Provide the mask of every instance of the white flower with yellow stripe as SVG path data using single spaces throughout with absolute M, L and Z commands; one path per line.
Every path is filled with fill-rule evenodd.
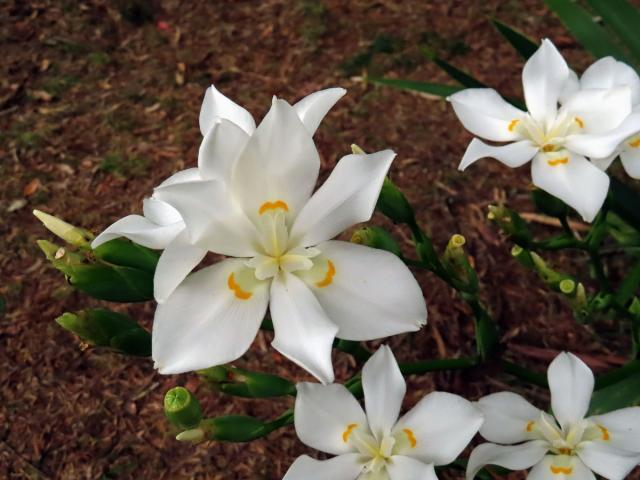
M 294 413 L 296 433 L 301 441 L 310 447 L 337 456 L 322 462 L 305 455 L 298 458 L 285 475 L 284 480 L 437 480 L 434 466 L 452 463 L 466 447 L 478 430 L 484 419 L 480 410 L 470 402 L 458 396 L 442 392 L 431 392 L 402 417 L 398 419 L 406 389 L 406 384 L 391 350 L 383 345 L 366 363 L 362 372 L 362 383 L 366 413 L 352 394 L 341 384 L 324 385 L 309 383 L 299 383 Z
M 469 145 L 459 167 L 462 171 L 482 157 L 491 157 L 515 169 L 531 161 L 532 184 L 560 199 L 573 208 L 587 221 L 592 221 L 604 202 L 609 188 L 609 177 L 586 158 L 603 158 L 612 154 L 621 141 L 640 131 L 640 113 L 632 113 L 631 89 L 626 87 L 575 89 L 575 78 L 561 55 L 549 40 L 543 40 L 542 45 L 524 66 L 522 80 L 527 112 L 521 110 L 502 99 L 495 90 L 486 88 L 467 89 L 453 94 L 449 99 L 458 117 L 467 130 L 480 137 L 495 142 L 512 142 L 501 146 L 488 145 L 475 137 Z
M 344 91 L 335 88 L 310 95 L 293 106 L 275 97 L 270 110 L 258 127 L 247 131 L 231 121 L 218 119 L 205 136 L 200 152 L 200 181 L 176 183 L 156 189 L 154 196 L 174 207 L 182 216 L 191 245 L 229 258 L 190 274 L 156 310 L 152 341 L 153 357 L 161 373 L 179 373 L 227 363 L 243 355 L 251 344 L 269 307 L 275 332 L 273 347 L 325 383 L 333 382 L 331 354 L 334 337 L 350 340 L 368 340 L 420 329 L 427 315 L 423 294 L 413 275 L 399 258 L 387 252 L 331 239 L 349 227 L 371 218 L 384 178 L 395 155 L 390 149 L 372 154 L 352 154 L 341 159 L 323 186 L 313 193 L 321 164 L 312 136 L 323 116 Z M 189 260 L 176 256 L 161 274 L 171 278 L 193 268 Z
M 578 358 L 570 353 L 560 353 L 548 368 L 548 379 L 551 395 L 552 416 L 535 407 L 522 397 L 509 391 L 490 395 L 481 399 L 478 404 L 485 416 L 485 422 L 479 431 L 482 436 L 493 443 L 482 444 L 474 449 L 468 462 L 467 479 L 471 480 L 481 468 L 488 464 L 498 465 L 512 470 L 532 468 L 528 475 L 528 480 L 595 480 L 594 472 L 609 480 L 620 480 L 626 477 L 640 461 L 640 407 L 626 408 L 602 415 L 586 417 L 594 386 L 594 378 L 590 369 Z
M 640 78 L 634 69 L 625 63 L 616 60 L 612 57 L 605 57 L 592 64 L 583 74 L 579 81 L 578 88 L 583 89 L 596 89 L 622 87 L 627 87 L 631 89 L 632 107 L 634 112 L 640 112 Z M 636 179 L 640 179 L 640 135 L 636 134 L 624 140 L 612 155 L 601 159 L 592 158 L 593 162 L 605 171 L 617 156 L 619 156 L 623 167 L 629 176 Z

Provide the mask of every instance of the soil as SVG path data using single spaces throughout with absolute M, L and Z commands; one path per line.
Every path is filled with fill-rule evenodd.
M 205 88 L 211 83 L 261 119 L 275 94 L 291 102 L 322 87 L 343 86 L 349 91 L 325 119 L 315 138 L 323 163 L 323 178 L 354 142 L 369 151 L 392 147 L 398 154 L 390 174 L 419 212 L 419 220 L 441 250 L 453 233 L 463 233 L 482 282 L 482 298 L 500 325 L 505 356 L 541 372 L 561 349 L 580 354 L 597 372 L 623 364 L 631 346 L 613 321 L 581 326 L 574 320 L 568 303 L 510 258 L 510 245 L 486 219 L 487 205 L 504 200 L 522 212 L 531 212 L 528 168 L 513 170 L 485 160 L 462 174 L 455 168 L 471 136 L 460 126 L 447 102 L 362 82 L 362 74 L 447 83 L 447 77 L 421 55 L 419 46 L 428 46 L 507 96 L 519 96 L 522 61 L 488 22 L 494 16 L 537 39 L 550 37 L 578 71 L 592 61 L 541 1 L 321 1 L 86 1 L 14 0 L 0 3 L 0 136 L 0 301 L 0 477 L 10 479 L 281 479 L 294 458 L 303 453 L 320 456 L 297 440 L 292 426 L 246 445 L 208 442 L 195 446 L 178 443 L 162 412 L 162 395 L 174 385 L 186 385 L 198 395 L 208 416 L 236 413 L 273 419 L 292 404 L 292 399 L 246 400 L 211 392 L 195 375 L 160 376 L 149 360 L 129 358 L 101 349 L 89 349 L 53 322 L 58 315 L 101 303 L 71 290 L 46 261 L 34 241 L 52 237 L 30 213 L 39 208 L 97 233 L 122 216 L 141 210 L 141 202 L 162 179 L 183 168 L 195 166 L 200 137 L 197 118 Z M 416 271 L 429 306 L 429 323 L 420 333 L 385 339 L 400 361 L 468 356 L 474 353 L 472 316 L 455 292 L 432 274 Z M 542 407 L 548 406 L 548 394 L 489 367 L 410 377 L 406 409 L 435 388 L 474 398 L 503 389 L 517 390 Z M 263 332 L 237 365 L 300 380 L 308 376 L 269 348 L 270 334 Z M 591 284 L 583 256 L 556 254 L 550 259 Z M 336 352 L 334 362 L 338 379 L 345 380 L 360 367 L 350 355 Z M 116 306 L 150 327 L 154 303 Z M 408 250 L 410 234 L 377 215 L 372 221 L 389 227 Z M 554 228 L 535 223 L 533 227 L 543 233 L 554 233 Z M 462 478 L 459 472 L 449 472 L 440 478 Z

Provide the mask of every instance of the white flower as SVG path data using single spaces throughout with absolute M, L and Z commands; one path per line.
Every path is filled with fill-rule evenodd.
M 479 433 L 489 441 L 507 445 L 485 443 L 474 449 L 468 462 L 467 479 L 471 480 L 484 465 L 492 464 L 515 470 L 526 469 L 533 466 L 528 476 L 529 480 L 561 480 L 566 479 L 595 480 L 594 472 L 609 480 L 622 480 L 640 461 L 640 407 L 626 408 L 609 413 L 585 418 L 593 391 L 594 379 L 592 372 L 580 359 L 569 353 L 560 353 L 549 366 L 548 379 L 551 395 L 551 405 L 554 417 L 536 408 L 519 395 L 508 392 L 496 393 L 483 398 L 477 403 L 485 415 L 485 421 Z
M 160 303 L 166 300 L 175 289 L 202 260 L 208 251 L 191 243 L 181 215 L 172 205 L 153 196 L 143 201 L 143 215 L 130 215 L 117 221 L 100 234 L 92 243 L 93 248 L 115 238 L 124 237 L 149 248 L 164 250 L 157 265 L 154 277 L 154 297 Z M 199 151 L 198 168 L 190 168 L 177 173 L 161 183 L 159 187 L 185 182 L 193 182 L 218 178 L 226 181 L 231 163 L 244 146 L 246 139 L 255 129 L 255 123 L 250 113 L 222 94 L 213 85 L 206 90 L 199 117 L 200 130 L 204 138 Z M 312 135 L 327 112 L 344 93 L 344 89 L 334 88 L 312 93 L 293 106 L 301 120 Z
M 336 97 L 321 91 L 292 106 L 276 98 L 261 124 L 250 133 L 224 118 L 213 125 L 200 121 L 207 131 L 200 151 L 199 170 L 204 180 L 164 186 L 155 190 L 155 196 L 176 208 L 184 220 L 192 245 L 230 258 L 191 274 L 156 311 L 153 329 L 153 357 L 161 373 L 179 373 L 231 362 L 246 352 L 254 338 L 269 304 L 275 331 L 273 347 L 326 383 L 333 380 L 331 357 L 333 339 L 367 340 L 419 329 L 426 321 L 426 308 L 420 287 L 402 261 L 388 252 L 330 239 L 352 225 L 370 219 L 387 171 L 395 155 L 388 150 L 369 155 L 356 154 L 343 157 L 325 183 L 312 195 L 321 162 L 311 136 L 322 117 Z M 161 272 L 163 276 L 173 277 L 172 267 L 180 274 L 192 264 L 181 265 L 179 260 Z
M 433 466 L 450 464 L 464 450 L 483 422 L 482 412 L 470 402 L 456 395 L 442 392 L 431 392 L 398 421 L 406 386 L 398 365 L 390 349 L 383 345 L 364 365 L 362 376 L 366 414 L 358 402 L 344 386 L 339 384 L 323 385 L 308 383 L 299 383 L 295 407 L 295 430 L 301 441 L 312 448 L 337 456 L 324 462 L 305 456 L 298 457 L 285 476 L 283 480 L 437 480 Z
M 640 78 L 632 67 L 611 57 L 605 57 L 592 64 L 584 73 L 580 79 L 579 84 L 579 89 L 597 89 L 623 87 L 627 87 L 631 89 L 632 108 L 634 112 L 640 112 Z M 636 179 L 640 179 L 640 135 L 636 134 L 624 140 L 612 155 L 601 159 L 592 158 L 591 160 L 605 171 L 619 154 L 623 166 L 628 175 Z
M 568 95 L 576 83 L 565 61 L 549 40 L 543 40 L 541 47 L 527 62 L 523 70 L 523 89 L 528 112 L 524 112 L 504 101 L 494 89 L 466 89 L 449 97 L 456 114 L 467 130 L 480 137 L 497 142 L 514 142 L 501 146 L 488 145 L 477 139 L 472 140 L 459 166 L 462 171 L 480 158 L 492 157 L 513 168 L 521 166 L 532 160 L 531 172 L 533 184 L 562 200 L 579 212 L 585 221 L 592 221 L 604 202 L 609 186 L 609 177 L 584 157 L 601 158 L 610 155 L 622 140 L 640 131 L 640 114 L 631 114 L 631 92 L 628 87 L 579 90 Z M 562 106 L 558 109 L 558 103 L 562 98 Z

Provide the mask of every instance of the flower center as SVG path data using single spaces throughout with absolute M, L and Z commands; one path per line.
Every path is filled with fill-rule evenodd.
M 526 432 L 536 432 L 540 438 L 546 440 L 549 444 L 551 452 L 557 455 L 571 456 L 575 455 L 582 442 L 598 439 L 605 441 L 610 440 L 610 432 L 604 426 L 585 420 L 580 421 L 561 429 L 557 424 L 553 418 L 543 412 L 537 421 L 531 421 L 526 424 Z
M 311 259 L 319 255 L 320 251 L 314 248 L 295 247 L 289 243 L 289 227 L 287 223 L 286 214 L 290 211 L 287 203 L 282 200 L 264 202 L 259 210 L 260 214 L 258 228 L 262 253 L 248 260 L 245 265 L 254 270 L 255 276 L 258 280 L 264 280 L 276 276 L 280 271 L 291 272 L 302 270 L 311 270 L 315 264 Z
M 560 112 L 553 122 L 548 123 L 536 121 L 528 114 L 522 118 L 512 120 L 508 125 L 509 131 L 518 133 L 538 146 L 543 152 L 556 152 L 561 150 L 566 136 L 577 133 L 584 129 L 585 123 L 581 117 L 568 115 L 566 112 Z

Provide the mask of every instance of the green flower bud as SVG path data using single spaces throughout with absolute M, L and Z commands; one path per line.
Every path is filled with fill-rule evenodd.
M 353 155 L 354 154 L 366 154 L 365 151 L 356 144 L 352 144 L 351 147 Z
M 295 394 L 295 385 L 290 381 L 275 375 L 249 371 L 233 367 L 220 366 L 198 371 L 207 381 L 213 387 L 218 390 L 231 395 L 250 398 L 260 398 L 282 396 Z
M 70 272 L 64 271 L 69 277 L 70 284 L 76 288 L 96 298 L 114 302 L 141 302 L 153 299 L 153 273 L 128 267 L 111 266 L 92 264 L 74 265 Z
M 511 250 L 512 255 L 519 263 L 527 268 L 534 269 L 534 263 L 530 252 L 518 245 L 514 245 Z
M 491 221 L 495 222 L 502 231 L 509 236 L 517 243 L 526 246 L 532 241 L 533 236 L 526 222 L 515 212 L 501 206 L 490 205 L 487 217 Z
M 93 239 L 93 235 L 86 230 L 74 226 L 56 217 L 38 210 L 33 210 L 33 214 L 43 223 L 45 227 L 57 236 L 72 245 L 82 248 L 88 248 L 91 240 Z
M 200 370 L 197 373 L 201 375 L 208 383 L 212 384 L 216 384 L 220 382 L 226 381 L 228 376 L 228 368 L 225 366 L 214 366 L 206 369 Z
M 96 257 L 105 262 L 120 266 L 136 268 L 147 272 L 154 273 L 160 254 L 159 252 L 142 246 L 123 238 L 117 238 L 102 244 L 93 250 Z
M 466 260 L 466 256 L 463 247 L 465 245 L 466 241 L 465 237 L 459 234 L 454 234 L 450 239 L 446 247 L 444 255 L 445 259 L 446 260 L 453 263 L 457 263 L 461 260 Z
M 62 327 L 78 336 L 84 341 L 92 345 L 112 348 L 122 353 L 141 356 L 151 356 L 151 337 L 149 333 L 138 325 L 135 321 L 123 314 L 104 309 L 92 309 L 72 313 L 68 312 L 57 318 L 56 322 Z
M 401 256 L 400 248 L 391 234 L 381 227 L 371 226 L 359 229 L 354 232 L 351 239 L 351 242 L 368 246 L 373 248 L 385 250 L 398 256 Z
M 577 286 L 575 281 L 574 280 L 569 278 L 564 278 L 566 279 L 561 280 L 558 285 L 561 292 L 562 293 L 566 295 L 570 295 L 570 294 L 574 293 Z
M 253 417 L 236 415 L 225 416 L 203 420 L 199 426 L 205 433 L 207 439 L 214 440 L 236 442 L 247 442 L 265 435 L 269 430 L 269 425 L 262 421 Z
M 179 428 L 184 429 L 191 429 L 196 427 L 202 422 L 202 414 L 200 405 L 196 397 L 184 387 L 174 387 L 167 392 L 164 399 L 164 409 L 167 419 L 173 424 Z
M 410 224 L 414 222 L 414 213 L 413 209 L 404 195 L 390 179 L 386 176 L 377 202 L 376 209 L 395 222 L 400 223 Z

